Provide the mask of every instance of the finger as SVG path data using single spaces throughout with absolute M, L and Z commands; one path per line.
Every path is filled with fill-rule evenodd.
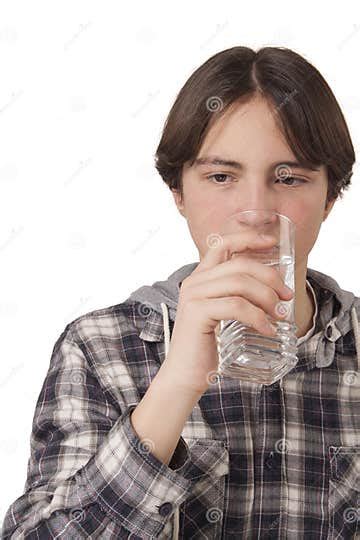
M 248 249 L 252 250 L 264 248 L 274 245 L 277 241 L 276 236 L 262 237 L 259 233 L 254 230 L 249 230 L 251 231 L 232 233 L 223 235 L 216 233 L 207 237 L 207 244 L 209 247 L 203 258 L 193 273 L 198 273 L 202 271 L 213 267 L 231 258 L 232 254 L 237 252 L 240 253 Z
M 197 288 L 199 284 L 218 279 L 223 280 L 232 276 L 239 278 L 245 274 L 250 275 L 258 281 L 254 286 L 261 282 L 275 290 L 280 297 L 289 299 L 294 295 L 293 290 L 286 286 L 280 273 L 275 269 L 250 258 L 246 258 L 242 256 L 231 259 L 217 265 L 202 272 L 197 275 L 194 272 L 191 274 L 192 278 L 187 284 L 190 289 Z
M 204 333 L 215 332 L 215 336 L 219 336 L 220 330 L 220 324 L 221 320 L 236 320 L 247 326 L 254 328 L 260 333 L 273 336 L 277 334 L 271 328 L 271 324 L 265 312 L 261 309 L 245 298 L 241 297 L 224 297 L 220 298 L 210 298 L 203 301 L 198 301 L 201 312 L 201 319 L 211 321 L 204 329 Z M 217 320 L 217 325 L 213 325 Z
M 187 292 L 188 300 L 197 300 L 213 298 L 232 297 L 239 297 L 244 298 L 264 311 L 272 318 L 282 320 L 286 313 L 279 310 L 280 297 L 271 286 L 267 285 L 250 275 L 246 274 L 242 274 L 240 278 L 235 273 L 225 278 L 223 276 L 202 282 L 188 288 Z

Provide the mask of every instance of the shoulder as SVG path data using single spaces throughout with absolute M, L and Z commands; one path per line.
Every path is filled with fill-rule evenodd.
M 68 323 L 64 331 L 68 339 L 86 342 L 91 339 L 114 339 L 122 337 L 132 333 L 138 333 L 144 323 L 145 318 L 138 306 L 137 302 L 124 302 L 90 311 L 79 316 Z

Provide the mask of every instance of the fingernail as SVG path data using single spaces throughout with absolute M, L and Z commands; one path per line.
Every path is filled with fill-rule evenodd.
M 285 292 L 290 293 L 293 295 L 294 293 L 294 291 L 289 287 L 285 285 L 284 284 L 284 288 Z
M 271 235 L 261 234 L 259 235 L 261 239 L 266 241 L 271 240 L 273 240 L 273 237 Z

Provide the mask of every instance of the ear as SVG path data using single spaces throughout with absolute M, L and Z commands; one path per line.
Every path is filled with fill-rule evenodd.
M 175 203 L 180 213 L 184 218 L 185 216 L 183 199 L 181 195 L 180 191 L 173 188 L 171 188 L 171 191 L 174 198 Z
M 332 199 L 334 200 L 329 201 L 326 206 L 324 212 L 324 216 L 322 221 L 324 221 L 326 220 L 334 205 L 337 199 Z

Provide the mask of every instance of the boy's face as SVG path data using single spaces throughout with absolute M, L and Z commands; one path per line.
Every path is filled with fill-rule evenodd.
M 239 104 L 232 110 L 227 111 L 224 117 L 216 121 L 208 133 L 197 157 L 214 156 L 240 162 L 244 165 L 241 170 L 229 166 L 219 165 L 190 166 L 187 162 L 183 168 L 183 200 L 180 194 L 172 190 L 175 202 L 180 213 L 186 218 L 191 235 L 197 247 L 201 261 L 209 247 L 206 240 L 210 234 L 218 233 L 222 228 L 224 220 L 236 212 L 251 209 L 271 209 L 290 218 L 296 227 L 295 262 L 297 272 L 306 273 L 308 255 L 316 240 L 322 223 L 333 207 L 334 200 L 325 209 L 327 190 L 327 172 L 324 164 L 316 171 L 276 164 L 296 160 L 278 128 L 274 118 L 275 112 L 269 108 L 265 100 L 258 97 L 245 104 Z M 284 172 L 296 178 L 295 180 L 282 176 Z M 219 175 L 211 179 L 205 177 L 215 174 Z

